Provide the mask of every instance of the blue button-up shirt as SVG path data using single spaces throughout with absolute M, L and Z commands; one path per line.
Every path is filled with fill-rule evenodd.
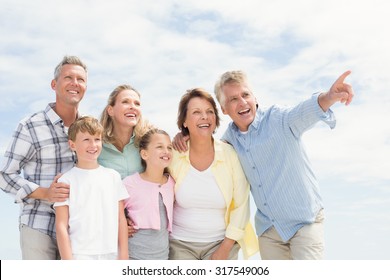
M 333 129 L 335 125 L 335 119 L 332 111 L 323 112 L 318 103 L 318 93 L 309 99 L 291 108 L 284 108 L 273 106 L 266 110 L 258 109 L 254 120 L 249 127 L 247 133 L 241 133 L 235 123 L 230 123 L 222 139 L 233 145 L 238 155 L 247 178 L 250 183 L 252 195 L 258 210 L 255 216 L 256 231 L 259 236 L 273 225 L 284 241 L 288 240 L 304 225 L 314 222 L 316 214 L 324 207 L 319 191 L 318 183 L 308 158 L 301 138 L 302 134 L 321 120 L 327 123 Z

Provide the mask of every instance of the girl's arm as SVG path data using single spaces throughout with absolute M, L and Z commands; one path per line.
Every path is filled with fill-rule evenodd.
M 123 260 L 128 260 L 128 236 L 127 223 L 126 218 L 124 212 L 124 204 L 123 200 L 119 201 L 119 205 L 118 220 L 119 218 L 118 226 L 119 224 L 118 233 L 118 259 Z
M 56 229 L 57 241 L 60 254 L 62 260 L 69 260 L 73 259 L 71 244 L 68 230 L 69 224 L 69 207 L 66 205 L 62 206 L 58 206 L 55 208 L 56 212 Z

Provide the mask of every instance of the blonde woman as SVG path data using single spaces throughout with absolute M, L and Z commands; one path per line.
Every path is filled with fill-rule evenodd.
M 152 126 L 149 123 L 143 120 L 142 116 L 140 96 L 139 92 L 131 86 L 124 84 L 116 87 L 110 95 L 106 106 L 101 115 L 100 121 L 104 128 L 103 139 L 103 147 L 102 152 L 99 158 L 99 163 L 103 166 L 112 168 L 119 172 L 122 179 L 137 172 L 143 171 L 143 169 L 137 145 L 142 134 Z

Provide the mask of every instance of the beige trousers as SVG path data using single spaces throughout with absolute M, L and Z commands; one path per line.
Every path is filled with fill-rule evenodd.
M 263 260 L 318 260 L 323 259 L 324 245 L 324 232 L 323 228 L 324 216 L 323 210 L 320 210 L 316 217 L 315 222 L 304 226 L 300 229 L 297 232 L 291 239 L 285 242 L 281 238 L 273 226 L 258 237 L 259 243 L 260 255 Z

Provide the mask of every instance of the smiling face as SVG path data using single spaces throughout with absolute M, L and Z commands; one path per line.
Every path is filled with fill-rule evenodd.
M 76 135 L 75 141 L 69 140 L 69 145 L 72 151 L 76 152 L 77 157 L 78 161 L 77 166 L 81 168 L 89 169 L 98 167 L 97 159 L 101 152 L 102 148 L 102 139 L 101 134 L 90 135 L 92 134 L 85 132 L 79 131 Z
M 253 94 L 248 87 L 244 84 L 234 82 L 236 83 L 227 83 L 222 86 L 223 103 L 225 104 L 221 104 L 222 112 L 230 116 L 230 117 L 237 126 L 239 130 L 244 132 L 248 130 L 249 125 L 253 122 L 256 114 L 256 107 L 257 103 L 256 99 Z
M 87 86 L 87 74 L 84 68 L 78 65 L 71 64 L 67 64 L 62 66 L 62 68 L 57 79 L 52 80 L 51 85 L 52 89 L 56 91 L 56 101 L 57 105 L 62 106 L 77 106 L 84 96 Z
M 145 162 L 147 168 L 153 168 L 153 170 L 159 169 L 162 170 L 168 167 L 172 159 L 172 144 L 169 136 L 168 135 L 156 132 L 151 135 L 148 143 L 145 148 L 141 148 L 140 153 L 141 157 Z
M 216 114 L 214 109 L 211 103 L 205 99 L 198 97 L 194 97 L 188 102 L 186 118 L 183 124 L 184 127 L 188 128 L 189 133 L 190 137 L 211 137 L 216 128 Z
M 115 101 L 114 105 L 107 108 L 108 113 L 112 119 L 115 127 L 116 126 L 131 127 L 135 127 L 139 120 L 141 116 L 141 106 L 140 97 L 135 91 L 131 90 L 125 89 L 118 94 Z

